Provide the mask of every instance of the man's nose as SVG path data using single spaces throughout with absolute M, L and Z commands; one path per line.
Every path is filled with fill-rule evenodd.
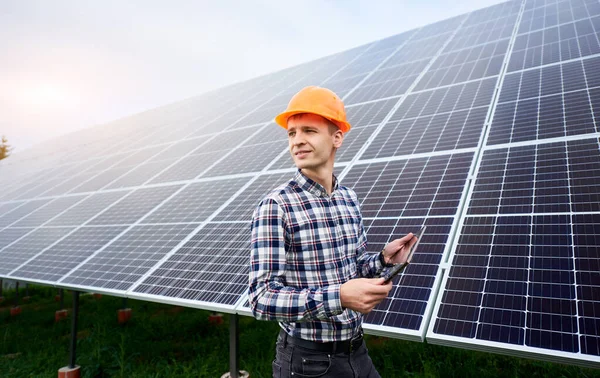
M 292 138 L 291 141 L 293 145 L 301 145 L 305 143 L 305 139 L 302 133 L 297 132 Z

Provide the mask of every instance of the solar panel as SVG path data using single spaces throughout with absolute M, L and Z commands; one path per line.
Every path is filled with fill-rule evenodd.
M 413 339 L 421 340 L 425 316 L 439 271 L 439 266 L 450 232 L 453 218 L 412 218 L 378 219 L 367 220 L 364 222 L 369 242 L 369 251 L 379 251 L 394 238 L 405 235 L 409 232 L 416 232 L 423 224 L 427 224 L 427 232 L 419 243 L 419 253 L 414 255 L 413 261 L 398 277 L 394 278 L 394 287 L 387 298 L 366 317 L 366 322 L 371 325 L 395 329 L 401 328 L 405 334 L 411 335 Z
M 247 182 L 248 178 L 239 178 L 235 179 L 202 182 L 191 184 L 168 200 L 150 215 L 143 220 L 144 223 L 174 223 L 185 222 L 183 223 L 203 222 L 228 199 L 241 188 L 243 184 Z
M 598 37 L 600 22 L 600 17 L 588 18 L 573 22 L 534 31 L 517 36 L 515 43 L 514 51 L 509 64 L 509 71 L 524 69 L 599 53 L 600 51 L 600 44 Z
M 11 243 L 20 238 L 24 235 L 32 231 L 32 228 L 6 228 L 0 231 L 0 251 L 6 246 Z
M 72 228 L 37 228 L 23 237 L 6 246 L 0 250 L 0 260 L 2 263 L 0 266 L 0 274 L 6 277 L 13 270 L 21 265 L 44 249 L 51 245 L 74 229 Z
M 20 206 L 8 211 L 8 212 L 0 217 L 0 227 L 5 227 L 10 225 L 14 223 L 25 216 L 41 208 L 51 201 L 47 199 L 42 199 L 40 200 L 34 200 L 24 203 Z
M 11 224 L 15 227 L 34 227 L 39 226 L 45 223 L 49 220 L 68 209 L 73 205 L 81 201 L 85 196 L 72 196 L 68 197 L 58 198 L 52 201 L 47 205 L 40 208 L 34 211 L 25 217 L 20 219 L 18 222 Z
M 473 158 L 473 153 L 464 153 L 447 156 L 435 156 L 377 163 L 361 164 L 355 164 L 342 179 L 353 188 L 361 202 L 361 211 L 364 218 L 431 216 L 452 215 L 456 213 L 458 205 Z
M 430 342 L 452 345 L 466 345 L 472 348 L 581 364 L 597 364 L 600 360 L 597 307 L 600 298 L 595 293 L 600 285 L 600 277 L 597 273 L 598 249 L 592 235 L 597 232 L 599 191 L 596 176 L 600 169 L 600 147 L 593 108 L 598 75 L 597 58 L 593 56 L 597 38 L 589 9 L 599 9 L 598 4 L 577 1 L 545 4 L 528 2 L 522 20 L 496 102 L 489 132 L 486 136 L 457 236 L 453 243 L 427 336 Z
M 582 60 L 509 74 L 506 76 L 492 125 L 488 144 L 495 144 L 552 138 L 599 132 L 594 119 L 593 105 L 597 103 L 595 92 L 590 90 L 591 85 L 600 85 L 595 79 L 600 68 L 600 57 Z M 589 76 L 591 80 L 585 80 Z
M 94 194 L 88 197 L 57 217 L 54 218 L 46 225 L 51 226 L 77 226 L 85 223 L 93 217 L 95 216 L 129 193 L 128 191 L 120 191 L 116 192 L 107 192 Z
M 121 291 L 125 291 L 195 229 L 198 225 L 179 224 L 175 225 L 146 225 L 134 226 L 104 248 L 89 258 L 60 281 L 63 284 L 71 284 L 91 288 L 100 288 Z M 75 264 L 68 264 L 72 269 Z
M 258 176 L 256 180 L 252 182 L 250 186 L 237 196 L 221 211 L 212 219 L 215 221 L 244 221 L 249 222 L 252 218 L 252 212 L 262 198 L 266 194 L 276 187 L 281 185 L 293 177 L 293 172 L 288 172 L 284 173 L 280 173 Z
M 119 202 L 117 206 L 113 206 L 88 223 L 92 225 L 133 224 L 163 201 L 183 186 L 180 185 L 165 186 L 148 188 L 142 188 L 135 191 Z
M 41 281 L 52 282 L 56 282 L 78 264 L 112 239 L 124 230 L 125 226 L 119 226 L 115 227 L 81 227 L 58 242 L 49 248 L 37 255 L 33 259 L 11 273 L 9 277 L 16 279 L 22 279 L 39 282 Z
M 161 296 L 179 298 L 186 300 L 216 303 L 232 306 L 247 289 L 249 266 L 248 241 L 250 237 L 250 229 L 247 222 L 221 224 L 209 223 L 196 234 L 143 282 L 132 291 L 136 293 L 141 293 L 154 296 Z
M 505 2 L 185 100 L 69 135 L 56 144 L 32 149 L 0 162 L 4 190 L 0 197 L 0 276 L 82 290 L 92 290 L 149 300 L 249 315 L 247 296 L 249 222 L 253 209 L 265 193 L 291 179 L 295 171 L 284 130 L 271 122 L 297 91 L 308 84 L 333 88 L 343 99 L 353 128 L 336 154 L 335 172 L 342 184 L 355 189 L 360 200 L 371 253 L 378 251 L 389 241 L 425 224 L 429 226 L 411 265 L 395 281 L 391 295 L 367 317 L 365 327 L 369 332 L 391 336 L 583 364 L 600 364 L 598 244 L 600 205 L 600 137 L 595 110 L 600 109 L 600 3 L 594 0 L 529 0 Z

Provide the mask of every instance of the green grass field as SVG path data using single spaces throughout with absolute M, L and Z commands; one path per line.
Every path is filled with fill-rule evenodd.
M 89 296 L 81 296 L 77 352 L 77 364 L 82 366 L 82 377 L 219 377 L 229 369 L 229 331 L 227 314 L 223 325 L 215 326 L 208 322 L 209 312 L 187 308 L 140 301 L 128 301 L 133 313 L 130 323 L 122 326 L 117 323 L 117 312 L 123 299 L 105 296 L 99 299 Z M 367 345 L 376 366 L 383 377 L 600 377 L 600 370 L 596 370 L 439 346 L 371 336 L 367 336 Z M 71 320 L 54 323 L 54 313 L 59 304 L 54 301 L 55 289 L 36 286 L 30 289 L 31 299 L 22 305 L 23 313 L 15 318 L 10 316 L 13 292 L 4 292 L 5 302 L 0 305 L 0 377 L 56 377 L 58 368 L 68 365 Z M 278 326 L 271 322 L 261 322 L 242 316 L 239 323 L 240 335 L 240 369 L 247 370 L 253 378 L 272 376 L 270 372 Z M 65 295 L 65 304 L 70 308 L 71 296 Z

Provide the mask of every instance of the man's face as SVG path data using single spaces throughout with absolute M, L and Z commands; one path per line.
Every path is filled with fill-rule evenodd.
M 316 171 L 325 166 L 330 162 L 332 167 L 335 154 L 335 150 L 341 146 L 343 139 L 343 133 L 336 127 L 332 126 L 327 120 L 320 116 L 308 113 L 299 115 L 292 117 L 288 120 L 288 139 L 290 152 L 297 167 L 301 169 Z

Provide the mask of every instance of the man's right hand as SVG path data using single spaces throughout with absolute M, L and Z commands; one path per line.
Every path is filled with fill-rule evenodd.
M 376 278 L 372 279 L 364 278 L 358 278 L 356 279 L 352 279 L 341 285 L 340 292 L 341 303 L 344 308 L 348 308 L 364 314 L 368 313 L 387 296 L 393 285 L 391 279 L 386 285 L 383 278 Z

